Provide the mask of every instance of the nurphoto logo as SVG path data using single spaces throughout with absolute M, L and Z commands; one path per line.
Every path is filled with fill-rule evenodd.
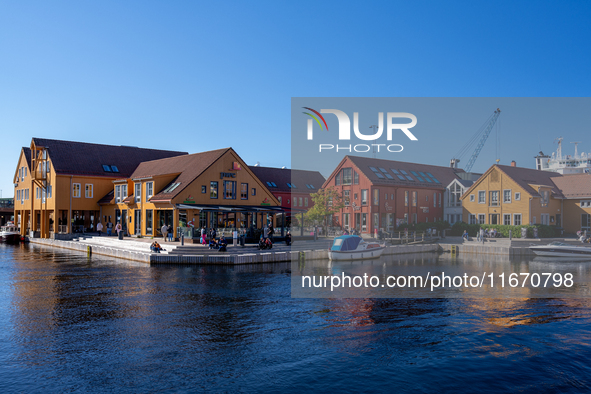
M 338 129 L 338 140 L 351 140 L 351 124 L 349 116 L 345 112 L 335 109 L 320 109 L 320 112 L 308 107 L 302 107 L 310 112 L 302 112 L 310 117 L 307 121 L 307 140 L 313 140 L 314 130 L 314 120 L 322 130 L 325 128 L 329 130 L 326 120 L 322 114 L 334 114 L 337 118 L 339 126 Z M 414 141 L 418 140 L 414 134 L 409 130 L 417 124 L 417 120 L 416 116 L 410 113 L 402 112 L 388 112 L 386 116 L 386 135 L 387 141 L 392 141 L 393 135 L 393 131 L 398 130 L 402 131 L 410 140 Z M 368 152 L 375 148 L 378 153 L 383 146 L 389 152 L 402 152 L 403 148 L 402 144 L 386 144 L 374 143 L 372 144 L 351 144 L 347 145 L 331 144 L 319 144 L 319 152 L 330 151 Z M 371 126 L 375 129 L 373 134 L 364 134 L 359 131 L 359 116 L 358 112 L 353 112 L 353 131 L 357 139 L 365 141 L 376 141 L 382 137 L 384 130 L 384 112 L 378 112 L 378 126 Z M 403 119 L 410 119 L 410 123 L 394 123 L 394 119 Z

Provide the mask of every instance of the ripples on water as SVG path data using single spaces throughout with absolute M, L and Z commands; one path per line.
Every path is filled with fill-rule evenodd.
M 14 247 L 1 245 L 0 252 L 0 389 L 4 392 L 191 392 L 204 391 L 287 392 L 304 391 L 465 392 L 488 391 L 519 392 L 591 392 L 590 305 L 589 299 L 343 299 L 291 299 L 289 264 L 226 267 L 206 266 L 150 267 L 143 264 L 94 256 L 89 261 L 84 254 L 25 245 Z

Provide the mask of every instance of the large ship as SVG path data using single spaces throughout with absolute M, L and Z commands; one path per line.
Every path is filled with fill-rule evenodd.
M 558 143 L 558 147 L 556 152 L 553 152 L 551 156 L 546 155 L 542 152 L 535 156 L 536 162 L 536 169 L 546 171 L 556 172 L 564 175 L 569 174 L 574 174 L 587 173 L 591 172 L 591 153 L 586 153 L 584 152 L 579 155 L 577 151 L 577 146 L 579 142 L 573 142 L 575 145 L 575 151 L 573 156 L 569 155 L 562 155 L 562 137 L 555 139 Z

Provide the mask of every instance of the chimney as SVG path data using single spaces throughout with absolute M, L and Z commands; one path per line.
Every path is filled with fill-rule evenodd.
M 516 161 L 512 160 L 514 161 L 511 161 L 511 165 L 512 167 L 516 167 Z

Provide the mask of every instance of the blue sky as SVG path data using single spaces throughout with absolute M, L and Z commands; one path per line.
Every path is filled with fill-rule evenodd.
M 3 197 L 13 196 L 12 180 L 21 146 L 28 146 L 32 136 L 197 152 L 232 145 L 249 165 L 259 161 L 265 166 L 290 166 L 290 98 L 294 97 L 589 97 L 591 2 L 407 2 L 300 2 L 92 1 L 0 1 L 0 133 L 4 152 L 0 157 L 0 187 Z M 567 141 L 583 141 L 580 150 L 591 151 L 587 130 L 524 130 L 534 136 L 532 147 L 520 147 L 513 156 L 520 163 L 532 163 L 540 141 L 545 152 L 553 150 L 552 140 L 562 134 Z M 425 152 L 423 163 L 448 165 L 450 152 Z M 466 139 L 476 130 L 466 130 Z

